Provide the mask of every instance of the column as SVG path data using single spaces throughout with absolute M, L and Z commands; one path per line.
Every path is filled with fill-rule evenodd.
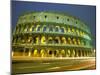
M 28 56 L 31 56 L 31 50 L 29 50 Z

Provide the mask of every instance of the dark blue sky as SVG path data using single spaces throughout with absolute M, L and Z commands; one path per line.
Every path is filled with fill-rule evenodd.
M 96 33 L 95 35 L 96 31 L 95 33 L 96 29 L 95 31 L 96 27 L 96 7 L 94 6 L 82 5 L 78 5 L 64 4 L 49 3 L 45 3 L 41 2 L 43 3 L 39 2 L 32 2 L 18 1 L 12 1 L 12 7 L 11 5 L 12 10 L 12 14 L 11 12 L 12 18 L 12 28 L 14 29 L 15 26 L 18 19 L 18 16 L 25 12 L 30 11 L 51 11 L 62 12 L 66 13 L 66 12 L 73 16 L 75 16 L 79 18 L 83 21 L 87 23 L 91 31 L 93 36 L 95 37 Z

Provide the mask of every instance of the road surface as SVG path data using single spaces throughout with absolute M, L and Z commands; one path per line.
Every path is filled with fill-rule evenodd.
M 86 70 L 95 69 L 96 68 L 95 65 L 96 67 L 95 61 L 95 57 L 84 57 L 86 58 L 82 57 L 84 58 L 40 58 L 42 59 L 38 58 L 35 58 L 32 60 L 26 58 L 26 59 L 22 61 L 22 59 L 18 60 L 18 59 L 13 60 L 12 65 L 12 73 L 15 74 L 19 74 L 30 73 L 34 73 L 47 72 L 51 72 L 62 71 L 66 71 L 81 70 Z M 16 60 L 18 61 L 15 61 Z

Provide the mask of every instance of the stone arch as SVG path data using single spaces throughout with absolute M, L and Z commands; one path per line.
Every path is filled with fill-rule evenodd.
M 66 50 L 62 49 L 60 55 L 61 53 L 61 57 L 65 57 L 65 51 Z
M 67 38 L 63 37 L 60 39 L 62 40 L 62 44 L 66 44 L 67 42 L 66 43 L 66 39 Z
M 41 57 L 45 57 L 45 50 L 43 49 L 41 49 L 40 54 Z
M 36 57 L 38 56 L 38 51 L 39 50 L 35 49 L 33 54 L 35 58 Z
M 53 38 L 52 37 L 48 37 L 48 44 L 52 44 L 53 42 Z
M 80 50 L 78 50 L 78 51 L 78 55 L 80 58 L 81 54 Z
M 59 37 L 55 37 L 54 42 L 54 43 L 59 44 L 60 42 L 60 38 Z
M 45 32 L 47 31 L 47 26 L 44 25 L 42 28 L 42 31 Z
M 60 30 L 60 32 L 65 33 L 65 31 L 64 27 L 61 27 Z
M 54 30 L 53 26 L 50 25 L 49 28 L 49 32 L 53 32 Z
M 42 36 L 41 39 L 41 44 L 46 44 L 46 40 L 45 36 Z
M 77 43 L 76 38 L 73 38 L 73 44 L 76 45 L 77 45 Z
M 86 56 L 85 49 L 83 52 L 83 56 L 85 57 Z
M 60 27 L 58 26 L 55 27 L 55 32 L 59 32 L 60 31 Z
M 76 55 L 74 56 L 79 57 L 79 50 L 76 49 Z
M 77 42 L 79 46 L 81 44 L 80 39 L 77 39 Z
M 53 51 L 51 50 L 48 51 L 48 56 L 51 57 L 52 57 L 53 53 Z
M 36 26 L 34 26 L 36 25 L 32 26 L 32 32 L 36 31 Z
M 68 43 L 71 44 L 72 44 L 72 41 L 70 37 L 68 37 Z
M 29 36 L 27 41 L 28 43 L 32 43 L 33 38 L 31 37 L 33 36 Z
M 34 37 L 33 38 L 33 43 L 38 44 L 39 42 L 39 38 L 40 37 L 36 36 Z
M 41 31 L 41 26 L 39 25 L 36 26 L 36 31 Z

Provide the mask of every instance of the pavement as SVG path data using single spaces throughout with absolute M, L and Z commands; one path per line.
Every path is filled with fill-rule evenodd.
M 65 71 L 69 71 L 84 70 L 92 70 L 96 69 L 96 66 L 95 57 L 77 57 L 73 58 L 69 57 L 71 58 L 67 58 L 59 57 L 61 58 L 55 57 L 57 58 L 46 57 L 42 58 L 38 57 L 36 58 L 22 57 L 23 58 L 18 57 L 14 57 L 12 61 L 12 73 L 15 74 L 20 74 L 33 73 L 37 73 L 48 72 L 52 72 Z

